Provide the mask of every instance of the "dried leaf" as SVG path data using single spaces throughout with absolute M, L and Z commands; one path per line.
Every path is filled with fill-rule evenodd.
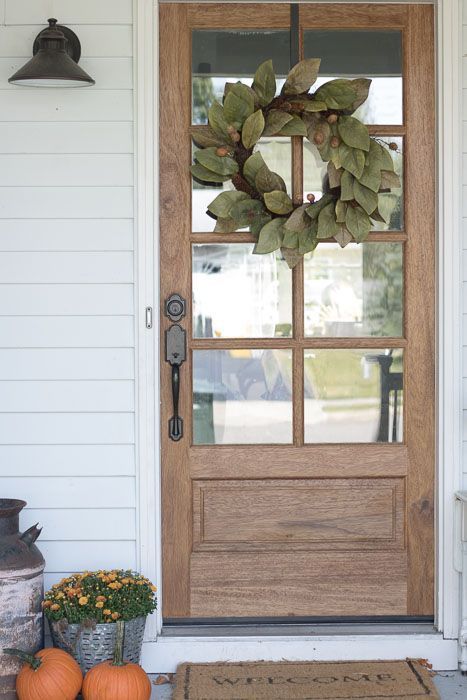
M 228 138 L 228 127 L 229 125 L 224 114 L 224 110 L 222 106 L 218 102 L 214 102 L 211 106 L 208 113 L 208 118 L 209 124 L 215 133 L 222 138 Z
M 354 207 L 350 206 L 347 208 L 346 221 L 346 226 L 349 231 L 357 242 L 360 242 L 367 237 L 371 229 L 371 223 L 368 215 L 360 206 Z
M 260 169 L 266 165 L 260 152 L 259 151 L 252 154 L 246 161 L 243 167 L 243 174 L 251 186 L 255 187 L 255 180 L 258 173 Z
M 292 95 L 307 92 L 311 86 L 315 83 L 318 75 L 321 59 L 314 58 L 310 58 L 301 61 L 294 66 L 290 71 L 288 75 L 285 83 L 281 91 L 283 95 Z
M 280 175 L 271 171 L 266 164 L 258 170 L 255 180 L 255 185 L 257 190 L 262 194 L 276 190 L 281 190 L 286 192 L 286 184 Z
M 276 79 L 273 66 L 273 62 L 269 59 L 261 64 L 256 71 L 252 87 L 258 98 L 260 105 L 265 106 L 271 102 L 275 95 L 276 89 Z
M 378 203 L 378 195 L 370 189 L 361 184 L 359 181 L 355 180 L 353 189 L 354 193 L 354 198 L 360 205 L 364 209 L 366 213 L 370 215 L 377 207 Z
M 338 226 L 336 221 L 335 206 L 333 202 L 332 202 L 323 208 L 318 217 L 318 226 L 317 239 L 325 239 L 333 237 L 338 230 Z
M 276 218 L 267 223 L 260 231 L 258 240 L 254 248 L 253 252 L 259 254 L 271 253 L 280 248 L 284 236 L 283 227 L 284 221 L 280 218 Z
M 250 149 L 257 143 L 263 132 L 265 126 L 265 122 L 263 114 L 261 110 L 257 110 L 245 120 L 242 130 L 242 141 L 245 148 Z
M 280 131 L 288 122 L 292 120 L 293 115 L 283 111 L 277 109 L 273 109 L 267 114 L 265 122 L 265 127 L 262 135 L 266 136 L 277 135 Z
M 342 142 L 339 147 L 339 156 L 342 167 L 346 170 L 354 175 L 358 179 L 362 176 L 365 163 L 365 158 L 364 151 L 356 148 L 353 148 Z
M 208 209 L 214 215 L 221 218 L 228 218 L 233 205 L 237 202 L 249 198 L 246 193 L 234 190 L 236 191 L 227 191 L 220 194 L 209 204 Z
M 234 159 L 228 156 L 217 156 L 215 146 L 198 150 L 194 153 L 194 158 L 200 165 L 218 175 L 227 176 L 231 176 L 238 172 L 238 165 Z
M 351 107 L 357 98 L 357 94 L 356 90 L 352 85 L 352 81 L 345 79 L 337 79 L 328 82 L 322 85 L 315 94 L 315 99 L 325 102 L 328 108 L 333 109 L 343 109 Z
M 296 115 L 288 115 L 292 117 L 282 128 L 278 133 L 278 135 L 285 136 L 307 136 L 307 129 L 304 123 L 301 118 Z
M 206 168 L 199 164 L 195 164 L 191 166 L 190 170 L 194 179 L 198 182 L 202 184 L 207 182 L 210 183 L 221 183 L 226 181 L 230 179 L 229 175 L 222 176 Z
M 290 213 L 293 208 L 292 200 L 290 198 L 286 193 L 280 190 L 272 190 L 274 191 L 264 193 L 264 200 L 267 207 L 270 211 L 276 214 L 283 215 Z
M 350 147 L 360 149 L 368 152 L 370 148 L 370 138 L 368 128 L 356 118 L 349 116 L 341 116 L 337 123 L 338 132 L 343 141 Z

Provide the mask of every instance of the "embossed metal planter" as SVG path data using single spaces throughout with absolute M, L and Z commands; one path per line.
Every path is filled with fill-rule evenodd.
M 0 700 L 15 700 L 16 696 L 15 688 L 16 676 L 22 665 L 19 659 L 1 653 L 1 648 L 12 647 L 34 654 L 43 646 L 43 619 L 41 605 L 43 594 L 43 572 L 45 564 L 43 557 L 34 543 L 40 533 L 40 529 L 35 525 L 22 534 L 19 531 L 19 514 L 26 505 L 25 501 L 10 499 L 0 499 Z
M 116 623 L 103 623 L 90 626 L 82 624 L 67 624 L 65 620 L 50 623 L 53 645 L 69 653 L 75 658 L 84 674 L 95 665 L 113 657 L 116 635 Z M 146 621 L 146 617 L 141 617 L 125 622 L 124 655 L 124 660 L 138 664 L 140 660 Z

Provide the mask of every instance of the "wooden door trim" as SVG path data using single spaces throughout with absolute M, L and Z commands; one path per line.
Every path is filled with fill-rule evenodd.
M 192 78 L 187 69 L 190 64 L 188 52 L 190 47 L 189 34 L 191 27 L 201 26 L 206 28 L 205 11 L 213 16 L 217 14 L 219 25 L 209 23 L 214 28 L 221 27 L 218 8 L 206 6 L 194 5 L 175 5 L 161 5 L 160 10 L 163 23 L 170 22 L 171 31 L 166 30 L 160 34 L 161 58 L 161 78 L 170 62 L 163 60 L 171 55 L 176 59 L 170 69 L 175 98 L 166 94 L 161 101 L 161 126 L 169 136 L 161 140 L 161 187 L 163 194 L 161 201 L 161 216 L 164 217 L 166 237 L 162 239 L 163 257 L 173 270 L 177 270 L 177 289 L 173 289 L 173 282 L 162 279 L 161 290 L 161 311 L 165 297 L 173 291 L 179 291 L 191 298 L 190 266 L 180 265 L 176 250 L 170 250 L 170 230 L 180 229 L 180 221 L 177 217 L 177 204 L 180 198 L 186 196 L 189 202 L 191 192 L 188 165 L 190 161 L 190 150 L 186 145 L 186 130 L 191 127 L 190 118 L 191 108 L 189 86 Z M 171 611 L 171 615 L 183 617 L 189 615 L 190 582 L 189 577 L 189 554 L 192 548 L 191 524 L 192 512 L 185 507 L 190 501 L 189 477 L 194 475 L 188 468 L 190 452 L 182 440 L 174 451 L 171 443 L 171 457 L 165 460 L 163 468 L 163 527 L 166 534 L 163 544 L 163 560 L 171 559 L 175 573 L 169 582 L 164 570 L 164 601 Z M 322 26 L 329 26 L 329 21 L 333 21 L 333 26 L 365 27 L 365 11 L 371 11 L 372 26 L 386 27 L 391 21 L 391 28 L 397 28 L 396 16 L 402 28 L 407 18 L 409 28 L 419 27 L 425 21 L 424 31 L 429 31 L 433 24 L 423 19 L 428 6 L 392 6 L 356 5 L 352 21 L 344 20 L 342 12 L 350 7 L 327 6 L 320 22 Z M 421 468 L 419 474 L 409 481 L 409 488 L 417 508 L 408 513 L 408 522 L 426 543 L 430 537 L 432 546 L 433 514 L 427 506 L 427 494 L 432 496 L 433 484 L 429 493 L 423 481 Z M 429 364 L 424 364 L 425 374 L 416 367 L 414 377 L 406 385 L 406 395 L 411 391 L 418 392 L 417 396 L 427 398 L 423 382 L 434 362 L 433 343 L 433 309 L 427 311 L 427 323 L 424 335 L 419 341 L 428 340 L 421 348 Z M 409 612 L 432 601 L 433 579 L 431 574 L 421 602 L 416 580 L 409 594 Z M 434 265 L 434 254 L 429 257 L 429 248 L 422 246 L 422 241 L 412 240 L 410 244 L 412 252 L 417 255 L 425 273 L 432 274 Z M 191 408 L 189 401 L 191 395 L 188 377 L 190 373 L 190 363 L 188 359 L 182 379 L 182 410 L 187 415 Z M 434 52 L 426 51 L 423 73 L 415 60 L 406 66 L 415 72 L 411 75 L 419 81 L 425 78 L 427 68 L 432 68 Z M 431 458 L 434 465 L 434 410 L 433 415 L 425 426 L 427 431 L 425 458 Z M 170 411 L 170 397 L 163 387 L 162 392 L 162 442 L 167 444 L 166 426 Z M 420 548 L 409 548 L 409 565 L 418 570 L 425 557 Z M 418 222 L 424 221 L 426 225 L 434 220 L 434 196 L 423 211 L 419 213 Z M 417 153 L 414 148 L 406 154 L 406 173 L 417 164 Z M 240 25 L 237 16 L 227 23 L 223 12 L 222 17 L 222 28 L 247 26 L 251 28 L 252 24 L 245 19 L 245 25 Z M 430 119 L 433 126 L 430 138 L 434 135 L 434 109 L 424 121 L 424 134 L 429 133 Z M 406 58 L 415 53 L 417 47 L 406 41 Z M 408 276 L 406 265 L 406 295 L 410 284 L 415 285 L 415 275 Z M 186 175 L 173 182 L 173 174 L 178 171 L 181 164 Z M 434 168 L 429 173 L 432 179 L 428 183 L 427 193 L 433 191 Z M 417 221 L 417 213 L 411 214 L 407 213 L 407 223 Z M 308 24 L 306 12 L 302 17 L 302 26 L 317 26 L 316 23 Z M 418 104 L 418 115 L 425 119 L 424 105 Z M 228 9 L 238 7 L 245 18 L 245 5 L 232 6 Z M 186 318 L 187 332 L 191 333 L 191 318 Z M 285 22 L 283 15 L 275 16 L 274 22 Z M 319 6 L 313 6 L 317 11 L 315 21 L 324 8 Z M 180 93 L 183 107 L 177 106 L 177 98 Z M 407 342 L 416 344 L 417 339 L 409 336 Z M 428 97 L 429 106 L 434 104 L 434 98 Z M 184 230 L 188 241 L 192 232 Z M 411 104 L 406 90 L 406 105 Z M 310 12 L 311 6 L 302 6 Z M 174 76 L 173 65 L 177 66 Z M 391 8 L 389 15 L 385 10 Z

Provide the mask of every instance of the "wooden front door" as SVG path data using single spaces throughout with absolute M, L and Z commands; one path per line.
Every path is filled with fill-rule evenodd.
M 433 8 L 426 5 L 300 4 L 298 26 L 291 26 L 291 7 L 286 4 L 161 4 L 160 8 L 160 188 L 162 393 L 163 618 L 219 618 L 433 616 L 434 412 L 435 353 L 434 330 L 434 214 L 435 210 Z M 280 254 L 252 255 L 253 237 L 247 233 L 213 233 L 214 222 L 204 212 L 220 188 L 193 185 L 189 169 L 192 159 L 191 131 L 206 122 L 208 104 L 222 93 L 225 80 L 250 80 L 258 64 L 271 57 L 279 79 L 287 74 L 295 49 L 301 57 L 321 57 L 321 81 L 335 77 L 370 77 L 373 81 L 369 100 L 362 113 L 374 136 L 398 145 L 391 152 L 403 181 L 402 189 L 383 196 L 388 223 L 371 233 L 367 242 L 342 249 L 332 240 L 324 242 L 291 272 Z M 260 141 L 261 152 L 271 169 L 281 174 L 297 202 L 310 192 L 322 193 L 322 164 L 309 142 L 299 137 L 268 137 Z M 178 377 L 165 358 L 164 333 L 175 323 L 186 331 L 186 359 L 179 371 L 179 413 L 183 421 L 169 429 Z M 186 301 L 185 317 L 176 302 L 168 318 L 164 303 L 174 293 Z

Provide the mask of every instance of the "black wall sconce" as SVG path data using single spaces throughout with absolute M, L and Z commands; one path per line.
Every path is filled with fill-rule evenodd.
M 35 40 L 33 48 L 33 58 L 30 60 L 11 77 L 8 82 L 12 84 L 33 87 L 84 87 L 94 85 L 95 81 L 78 65 L 81 54 L 81 46 L 78 38 L 74 32 L 68 28 L 57 24 L 57 19 L 48 19 L 49 27 L 40 32 Z

